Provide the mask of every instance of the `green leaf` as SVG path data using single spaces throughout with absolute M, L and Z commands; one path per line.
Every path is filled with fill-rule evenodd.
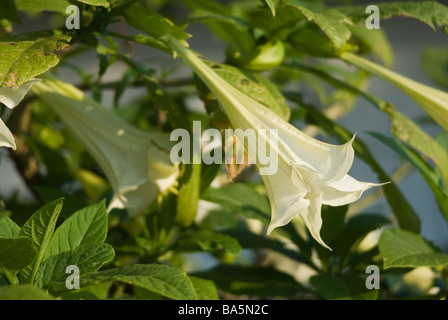
M 271 36 L 277 34 L 283 30 L 289 33 L 300 22 L 306 20 L 318 26 L 330 41 L 334 51 L 339 51 L 344 47 L 352 35 L 348 26 L 350 22 L 346 15 L 337 10 L 333 9 L 322 10 L 318 12 L 310 10 L 304 6 L 294 5 L 287 5 L 276 8 L 276 16 L 273 18 L 271 13 L 267 14 L 265 10 L 255 11 L 252 15 L 251 24 L 268 32 Z
M 232 229 L 228 230 L 225 230 L 224 233 L 233 237 L 236 238 L 241 246 L 246 249 L 269 249 L 275 251 L 284 255 L 289 258 L 299 262 L 304 263 L 316 270 L 318 269 L 311 260 L 306 258 L 300 253 L 292 249 L 287 248 L 284 243 L 278 240 L 272 239 L 265 236 L 253 233 L 246 229 Z
M 54 255 L 44 261 L 40 266 L 36 275 L 36 285 L 42 288 L 46 288 L 53 282 L 64 282 L 69 275 L 65 272 L 68 266 L 74 265 L 79 268 L 81 277 L 97 271 L 106 263 L 110 261 L 114 258 L 115 253 L 111 245 L 102 243 L 104 244 L 97 244 L 81 245 L 74 250 Z
M 22 36 L 12 37 L 3 37 L 0 41 L 0 87 L 16 87 L 21 85 L 58 64 L 59 60 L 55 53 L 60 50 L 68 46 L 68 42 L 70 41 L 71 37 L 61 34 L 57 34 L 49 37 Z
M 35 276 L 39 267 L 45 256 L 54 231 L 59 214 L 62 210 L 63 202 L 61 198 L 45 205 L 33 214 L 24 224 L 20 232 L 20 236 L 25 236 L 32 240 L 33 247 L 37 252 L 37 256 L 31 264 L 21 272 L 21 280 L 25 283 L 33 284 Z
M 173 249 L 179 251 L 207 251 L 217 255 L 221 255 L 227 253 L 234 255 L 238 255 L 242 249 L 237 240 L 230 236 L 224 234 L 218 233 L 208 230 L 200 230 L 190 235 L 185 236 L 179 239 Z
M 0 236 L 0 273 L 2 268 L 3 268 L 13 273 L 17 272 L 28 266 L 35 259 L 37 252 L 34 247 L 32 242 L 29 238 L 21 236 L 19 237 L 8 237 Z
M 82 245 L 95 244 L 100 244 L 104 242 L 107 236 L 108 224 L 108 217 L 104 200 L 98 203 L 82 209 L 76 212 L 60 225 L 55 232 L 49 244 L 45 258 L 65 252 L 74 250 Z
M 393 107 L 389 106 L 382 110 L 388 114 L 393 125 L 392 132 L 395 136 L 420 152 L 426 157 L 432 160 L 439 169 L 447 186 L 448 184 L 448 152 L 430 136 L 426 133 L 415 123 L 406 116 L 393 108 Z
M 43 290 L 36 287 L 24 285 L 18 286 L 10 286 L 0 287 L 0 300 L 54 300 L 55 298 L 48 294 Z
M 194 276 L 214 281 L 218 288 L 224 291 L 239 295 L 244 294 L 266 296 L 290 296 L 295 294 L 304 290 L 302 286 L 295 281 L 293 277 L 272 268 L 254 267 L 246 267 L 234 265 L 220 265 L 212 269 L 204 272 L 195 273 Z
M 213 281 L 202 279 L 195 277 L 190 277 L 191 282 L 192 281 L 198 300 L 219 300 L 219 296 L 218 295 L 216 286 Z
M 433 28 L 440 27 L 448 25 L 448 7 L 436 1 L 398 1 L 396 2 L 378 3 L 377 5 L 380 11 L 381 20 L 396 17 L 404 17 L 417 19 Z M 364 23 L 369 14 L 365 12 L 365 5 L 355 6 L 339 7 L 338 9 L 350 18 L 353 23 Z
M 138 264 L 134 264 L 95 273 L 80 278 L 82 287 L 108 281 L 118 281 L 137 286 L 161 295 L 168 298 L 176 300 L 196 300 L 196 294 L 192 282 L 185 273 L 185 272 L 177 268 L 165 265 L 151 264 L 144 265 Z
M 146 32 L 150 36 L 157 40 L 166 35 L 170 34 L 174 37 L 179 40 L 184 40 L 190 37 L 190 35 L 183 31 L 184 28 L 179 27 L 169 20 L 155 11 L 136 5 L 132 5 L 124 11 L 124 16 L 126 20 L 130 25 L 139 30 Z
M 272 17 L 273 15 L 275 18 L 276 13 L 275 4 L 273 0 L 265 0 L 266 3 L 270 9 L 272 13 Z
M 267 225 L 270 221 L 270 206 L 267 198 L 248 185 L 241 183 L 235 183 L 233 184 L 224 186 L 220 188 L 210 188 L 202 195 L 202 199 L 218 204 L 225 210 L 235 213 L 239 213 L 249 218 L 253 218 L 261 221 Z
M 35 12 L 48 11 L 57 12 L 65 14 L 66 9 L 71 3 L 67 0 L 56 0 L 58 1 L 52 0 L 15 0 L 18 9 L 22 11 L 23 10 L 31 12 Z
M 13 221 L 9 218 L 5 216 L 1 216 L 0 219 L 0 237 L 16 237 L 19 235 L 20 231 L 20 227 Z
M 441 47 L 434 47 L 426 47 L 423 52 L 423 68 L 426 74 L 430 76 L 433 81 L 444 89 L 448 91 L 448 49 Z
M 381 235 L 379 241 L 379 250 L 383 260 L 385 269 L 394 267 L 401 268 L 412 268 L 424 266 L 431 267 L 444 266 L 448 265 L 448 255 L 443 253 L 437 248 L 428 242 L 419 235 L 411 232 L 399 229 L 386 229 Z
M 322 297 L 328 300 L 376 300 L 378 295 L 378 290 L 370 290 L 366 288 L 365 280 L 359 277 L 350 275 L 335 276 L 327 275 L 319 275 L 311 277 L 311 283 Z
M 218 2 L 205 0 L 181 0 L 192 12 L 186 21 L 190 23 L 195 22 L 203 22 L 212 32 L 216 36 L 220 38 L 229 44 L 235 44 L 240 48 L 249 50 L 255 45 L 255 41 L 248 26 L 247 22 L 244 21 L 232 14 L 231 10 Z
M 438 203 L 440 209 L 442 213 L 448 221 L 448 192 L 440 185 L 438 176 L 429 165 L 422 157 L 409 147 L 397 139 L 393 139 L 378 133 L 369 133 L 374 137 L 382 142 L 398 153 L 413 164 L 419 171 L 428 184 L 432 191 Z
M 18 14 L 17 8 L 14 0 L 3 0 L 1 4 L 0 5 L 0 19 L 7 19 L 13 22 L 20 23 L 21 23 L 21 20 Z
M 110 6 L 110 3 L 106 0 L 78 0 L 76 1 L 80 2 L 93 6 L 101 6 L 107 8 L 111 7 Z

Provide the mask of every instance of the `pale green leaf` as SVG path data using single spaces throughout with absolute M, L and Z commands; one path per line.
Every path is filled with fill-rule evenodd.
M 39 266 L 45 257 L 47 249 L 53 235 L 58 217 L 62 209 L 63 203 L 63 199 L 59 199 L 45 205 L 33 214 L 24 224 L 20 232 L 20 236 L 25 236 L 32 240 L 33 247 L 37 252 L 37 256 L 31 264 L 21 272 L 21 280 L 25 283 L 34 283 L 34 278 Z
M 58 64 L 59 60 L 56 54 L 56 52 L 66 47 L 71 37 L 61 34 L 57 34 L 47 37 L 24 36 L 10 37 L 3 37 L 0 41 L 0 87 L 17 87 L 27 82 L 33 78 L 43 73 Z
M 195 272 L 194 276 L 214 281 L 218 288 L 227 292 L 239 295 L 243 294 L 267 296 L 290 296 L 298 293 L 305 289 L 289 275 L 271 268 L 257 267 L 247 267 L 235 265 L 220 265 L 210 270 L 196 273 Z

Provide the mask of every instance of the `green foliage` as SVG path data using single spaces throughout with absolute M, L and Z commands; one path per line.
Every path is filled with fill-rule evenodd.
M 57 34 L 47 37 L 43 36 L 23 35 L 20 37 L 8 37 L 0 39 L 0 58 L 2 61 L 0 68 L 0 87 L 4 86 L 13 87 L 19 86 L 58 64 L 59 60 L 55 53 L 57 51 L 67 47 L 70 37 L 63 34 Z
M 418 84 L 391 71 L 395 55 L 386 30 L 365 29 L 366 6 L 351 1 L 295 1 L 257 0 L 237 1 L 199 0 L 0 0 L 0 97 L 31 80 L 48 77 L 50 71 L 61 76 L 105 106 L 104 110 L 123 121 L 123 128 L 112 128 L 113 142 L 132 152 L 127 159 L 139 154 L 148 133 L 156 137 L 135 184 L 122 191 L 114 180 L 116 168 L 100 167 L 101 151 L 87 149 L 66 129 L 84 120 L 69 116 L 63 121 L 48 107 L 49 101 L 31 91 L 11 115 L 0 104 L 0 132 L 13 131 L 18 150 L 0 153 L 0 157 L 10 157 L 33 198 L 27 203 L 18 195 L 0 195 L 0 300 L 38 300 L 171 299 L 175 300 L 284 299 L 370 300 L 391 299 L 446 299 L 448 290 L 448 257 L 445 246 L 439 248 L 420 233 L 430 210 L 437 211 L 448 222 L 448 133 L 445 128 L 448 111 L 444 92 Z M 274 207 L 253 165 L 181 164 L 174 166 L 165 157 L 173 145 L 168 135 L 177 128 L 192 133 L 192 121 L 200 121 L 203 129 L 214 128 L 222 133 L 231 127 L 230 118 L 205 82 L 192 74 L 172 50 L 172 37 L 193 50 L 216 45 L 218 61 L 197 55 L 212 71 L 240 93 L 261 104 L 286 121 L 322 141 L 345 143 L 355 135 L 340 120 L 355 108 L 358 97 L 366 101 L 384 120 L 391 132 L 369 132 L 366 138 L 361 127 L 353 143 L 356 161 L 361 160 L 383 186 L 365 194 L 358 202 L 341 206 L 322 206 L 320 235 L 331 251 L 318 244 L 299 216 L 267 235 Z M 448 28 L 448 7 L 436 1 L 378 2 L 381 19 L 400 17 L 423 23 L 434 29 Z M 367 83 L 371 74 L 380 76 L 404 92 L 434 118 L 429 121 L 410 117 L 405 106 L 393 105 L 371 94 Z M 414 170 L 423 177 L 438 205 L 420 213 L 400 187 L 406 172 Z M 422 66 L 433 83 L 445 91 L 448 87 L 448 63 L 446 47 L 423 47 Z M 388 147 L 389 156 L 402 161 L 396 174 L 392 172 L 381 154 L 375 154 L 369 143 L 371 137 Z M 80 29 L 67 29 L 64 23 L 68 5 L 80 7 Z M 431 274 L 430 285 L 418 291 L 408 279 L 421 270 Z M 372 265 L 380 268 L 380 289 L 367 289 L 367 267 Z M 149 190 L 157 194 L 152 202 L 131 217 L 127 206 L 149 198 Z M 38 17 L 46 19 L 37 32 L 19 33 L 21 26 L 33 25 Z M 199 43 L 197 23 L 206 27 L 212 43 Z M 77 100 L 81 92 L 54 86 L 54 92 Z M 77 266 L 79 274 L 69 274 L 68 266 Z M 81 285 L 79 289 L 69 289 L 68 280 Z M 121 171 L 115 176 L 125 180 L 131 176 Z M 148 181 L 142 193 L 139 179 Z M 290 141 L 281 141 L 279 149 L 283 150 Z M 98 128 L 114 126 L 109 123 L 98 123 Z M 8 181 L 2 168 L 0 182 Z M 86 117 L 91 103 L 85 98 Z M 165 176 L 168 167 L 177 175 Z M 94 136 L 86 136 L 84 143 L 95 140 Z M 134 138 L 123 138 L 130 130 Z M 99 136 L 108 134 L 98 129 Z
M 390 268 L 395 267 L 400 268 L 428 266 L 430 267 L 445 266 L 448 264 L 448 255 L 443 253 L 437 248 L 423 239 L 421 236 L 410 232 L 398 229 L 388 229 L 383 232 L 379 241 L 379 249 L 384 261 L 384 268 Z

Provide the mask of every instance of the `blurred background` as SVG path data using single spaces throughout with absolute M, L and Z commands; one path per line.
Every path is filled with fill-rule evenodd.
M 419 82 L 437 87 L 424 72 L 422 65 L 423 50 L 429 46 L 448 47 L 448 36 L 441 30 L 436 31 L 416 20 L 401 18 L 395 18 L 381 21 L 381 28 L 385 31 L 393 49 L 394 57 L 393 70 Z M 422 235 L 448 253 L 448 225 L 440 213 L 433 194 L 420 174 L 414 170 L 398 183 L 401 190 L 420 216 L 422 223 Z M 367 144 L 377 160 L 390 175 L 403 164 L 396 154 L 383 144 L 370 137 L 366 132 L 372 131 L 389 134 L 390 124 L 386 116 L 361 99 L 357 99 L 356 105 L 352 112 L 341 118 L 339 122 L 350 130 L 357 133 Z M 21 179 L 6 149 L 0 148 L 0 197 L 5 199 L 15 196 L 24 201 L 33 201 L 33 196 Z M 414 119 L 425 116 L 424 112 L 415 102 L 387 83 L 372 77 L 367 91 L 371 94 L 391 103 L 400 111 Z M 193 35 L 189 42 L 191 47 L 214 61 L 221 62 L 225 59 L 225 43 L 213 36 L 203 25 L 196 23 L 189 26 L 186 31 Z M 173 61 L 172 56 L 144 46 L 135 45 L 131 48 L 134 57 L 146 62 L 152 67 L 167 70 L 179 65 L 179 61 Z M 47 14 L 25 18 L 26 23 L 22 25 L 13 25 L 17 33 L 42 30 L 53 23 Z M 350 173 L 356 179 L 363 181 L 377 181 L 375 174 L 360 159 L 356 159 Z M 98 72 L 98 60 L 94 51 L 82 55 L 73 60 L 73 63 L 80 66 L 89 73 Z M 189 11 L 178 1 L 172 1 L 163 10 L 167 11 L 179 21 L 186 17 Z M 116 63 L 103 77 L 104 81 L 118 80 L 126 66 Z M 74 84 L 79 83 L 79 77 L 68 68 L 62 68 L 62 78 Z M 388 205 L 380 200 L 366 211 L 374 213 L 388 213 Z M 136 95 L 143 92 L 136 89 L 128 89 L 121 103 L 129 101 Z M 429 124 L 422 127 L 434 137 L 441 129 Z M 189 70 L 185 68 L 179 68 L 170 76 L 179 77 L 187 75 Z M 190 102 L 192 108 L 199 110 L 203 108 L 202 104 L 197 98 Z M 111 104 L 112 96 L 105 95 L 103 101 L 104 106 Z M 354 4 L 372 4 L 372 1 L 353 1 Z M 126 33 L 131 34 L 136 32 L 126 26 Z M 312 94 L 305 94 L 306 99 L 313 99 Z M 122 31 L 123 25 L 117 24 L 116 28 Z M 438 2 L 448 5 L 448 0 Z

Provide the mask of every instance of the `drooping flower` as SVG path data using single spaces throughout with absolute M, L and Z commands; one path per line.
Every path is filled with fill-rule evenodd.
M 10 109 L 12 109 L 18 105 L 23 99 L 31 87 L 35 82 L 40 81 L 39 79 L 33 79 L 17 87 L 0 87 L 0 102 Z M 0 118 L 0 147 L 7 147 L 11 148 L 15 150 L 16 148 L 15 142 L 12 134 L 3 121 Z
M 446 130 L 448 130 L 448 93 L 436 89 L 422 84 L 412 80 L 393 71 L 349 52 L 344 52 L 341 56 L 342 59 L 379 77 L 391 83 L 419 104 L 431 117 L 437 123 Z
M 321 142 L 305 134 L 291 125 L 269 109 L 246 95 L 223 79 L 197 57 L 195 53 L 171 37 L 163 38 L 174 52 L 185 61 L 201 79 L 213 93 L 221 104 L 234 128 L 249 129 L 271 133 L 277 131 L 279 141 L 276 145 L 270 144 L 265 134 L 258 134 L 258 139 L 265 139 L 261 144 L 267 146 L 266 151 L 278 153 L 278 170 L 274 173 L 264 174 L 262 165 L 256 162 L 267 191 L 271 206 L 271 220 L 268 230 L 268 235 L 275 228 L 286 225 L 294 217 L 300 214 L 314 239 L 324 246 L 328 248 L 320 236 L 320 231 L 322 226 L 321 209 L 322 205 L 339 206 L 348 204 L 357 200 L 365 190 L 378 184 L 357 181 L 348 174 L 354 159 L 354 152 L 352 145 L 354 138 L 343 145 L 338 146 Z M 248 153 L 252 159 L 259 159 L 255 149 L 249 146 Z
M 98 163 L 112 187 L 114 195 L 108 209 L 117 208 L 126 208 L 130 216 L 134 216 L 149 206 L 152 201 L 156 198 L 159 192 L 164 192 L 176 181 L 179 169 L 170 162 L 169 153 L 170 144 L 169 135 L 162 133 L 145 132 L 134 127 L 118 117 L 85 95 L 82 91 L 71 85 L 53 77 L 46 76 L 43 82 L 35 85 L 32 90 L 45 101 L 62 120 L 70 131 Z

